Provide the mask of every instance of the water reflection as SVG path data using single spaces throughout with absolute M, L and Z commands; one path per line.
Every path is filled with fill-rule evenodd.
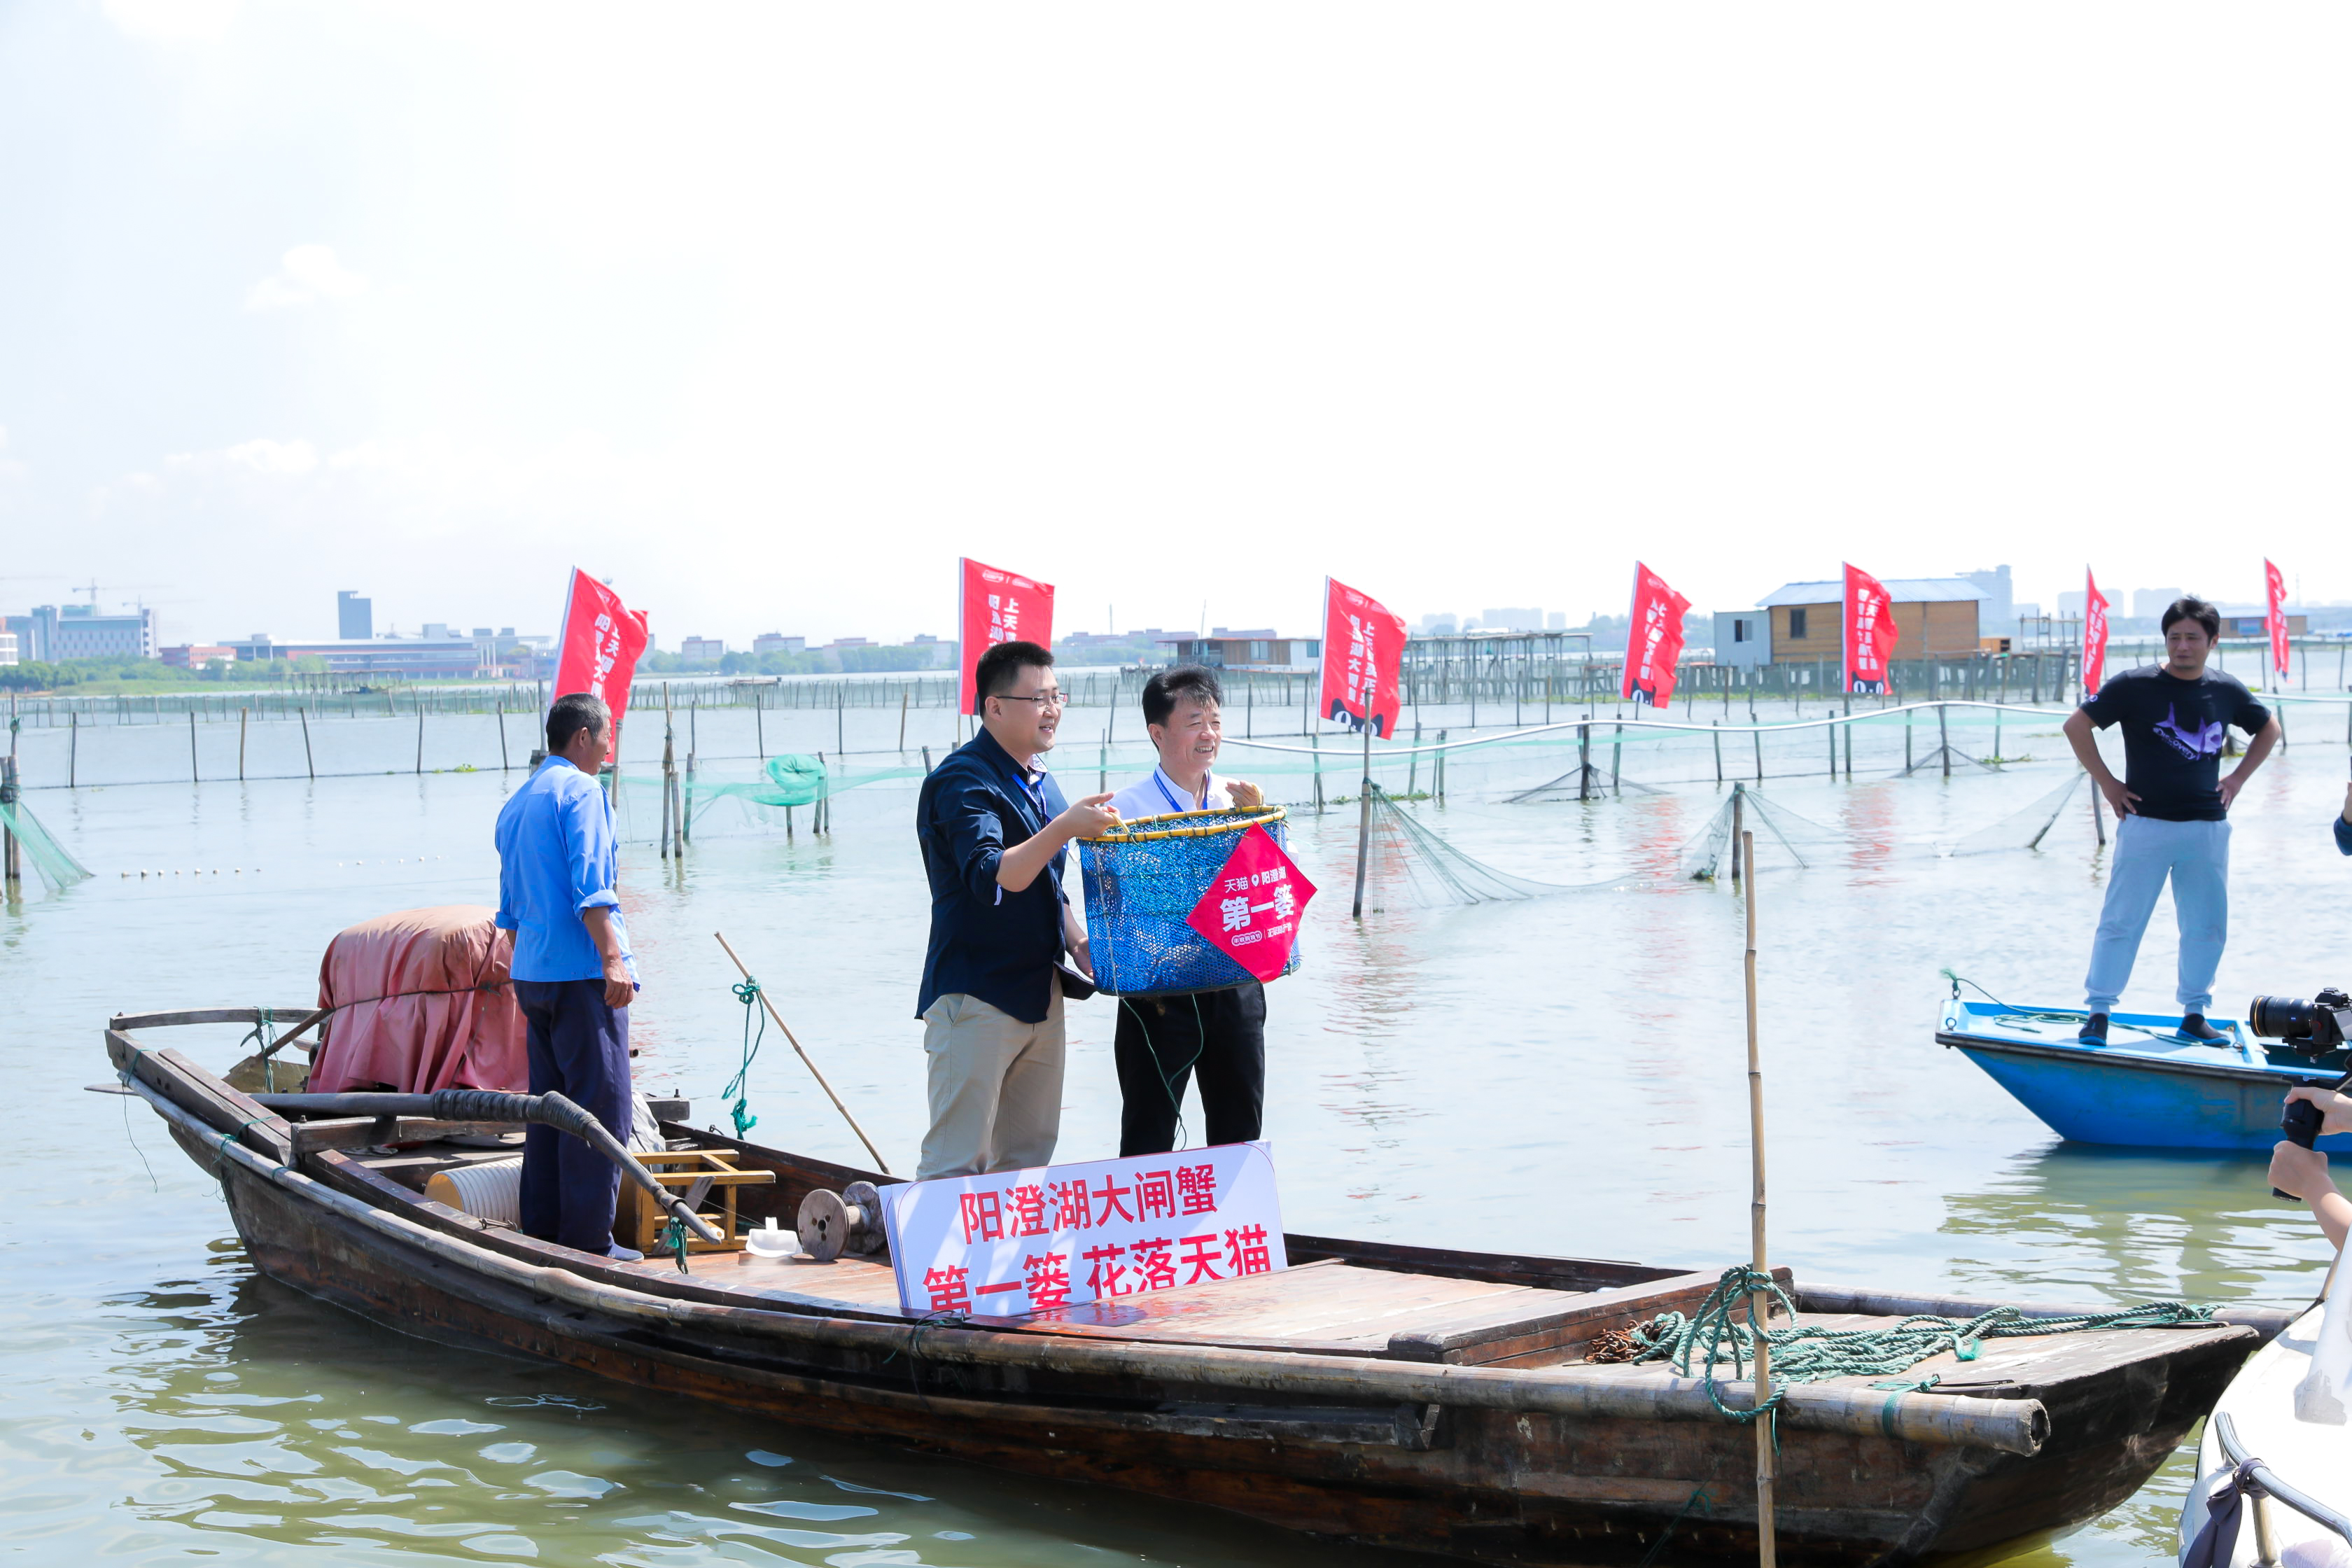
M 2330 1253 L 2304 1205 L 2270 1200 L 2259 1157 L 2126 1150 L 2062 1142 L 2019 1156 L 1991 1184 L 1948 1196 L 1942 1234 L 1952 1238 L 1953 1271 L 2007 1295 L 2030 1286 L 2053 1299 L 2095 1300 L 2175 1299 L 2298 1307 L 2315 1298 Z
M 996 1474 L 747 1417 L 523 1362 L 434 1346 L 377 1328 L 260 1278 L 225 1249 L 214 1279 L 176 1279 L 105 1300 L 122 1355 L 104 1370 L 116 1419 L 141 1462 L 113 1462 L 129 1516 L 194 1552 L 208 1539 L 283 1549 L 289 1563 L 330 1547 L 341 1562 L 456 1552 L 484 1559 L 662 1565 L 805 1561 L 812 1551 L 834 1564 L 1054 1564 L 1099 1562 L 1107 1549 L 1136 1562 L 1336 1564 L 1352 1558 L 1281 1532 L 1160 1504 Z

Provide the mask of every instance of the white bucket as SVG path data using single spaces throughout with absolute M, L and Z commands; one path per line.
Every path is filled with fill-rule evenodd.
M 467 1164 L 434 1174 L 427 1183 L 425 1196 L 475 1216 L 520 1227 L 520 1184 L 523 1161 L 520 1156 L 509 1159 Z

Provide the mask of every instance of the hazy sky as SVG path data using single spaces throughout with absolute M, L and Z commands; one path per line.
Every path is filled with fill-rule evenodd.
M 167 638 L 331 635 L 334 589 L 372 593 L 379 627 L 438 620 L 551 631 L 568 564 L 611 576 L 660 635 L 952 635 L 952 558 L 964 552 L 1055 582 L 1060 631 L 1197 622 L 1307 628 L 1327 571 L 1412 615 L 1516 604 L 1622 613 L 1636 553 L 1709 609 L 1855 561 L 1890 577 L 2013 563 L 2021 596 L 2050 601 L 2092 562 L 2110 590 L 2164 584 L 2252 599 L 2267 552 L 2315 599 L 2352 596 L 2346 460 L 2352 13 L 2340 6 L 1377 5 L 647 6 L 9 0 L 0 20 L 0 608 L 63 598 L 71 581 L 159 605 Z

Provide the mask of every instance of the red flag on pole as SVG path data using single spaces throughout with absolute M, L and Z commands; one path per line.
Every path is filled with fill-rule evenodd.
M 961 710 L 969 716 L 980 711 L 975 669 L 980 658 L 992 646 L 1011 641 L 1027 641 L 1050 648 L 1054 588 L 1051 584 L 963 558 L 959 561 L 959 652 Z
M 1621 685 L 1621 698 L 1660 710 L 1670 707 L 1677 676 L 1677 662 L 1685 643 L 1685 618 L 1690 602 L 1640 562 L 1636 563 L 1631 615 L 1629 642 Z
M 2283 574 L 2275 563 L 2264 559 L 2267 601 L 2266 629 L 2269 637 L 2273 669 L 2282 679 L 2289 673 L 2291 655 L 2285 605 L 2285 585 Z
M 551 698 L 580 692 L 596 696 L 607 703 L 613 717 L 616 753 L 618 732 L 625 712 L 635 664 L 650 642 L 647 616 L 626 608 L 613 589 L 575 567 L 566 601 Z
M 1844 689 L 1849 693 L 1877 693 L 1886 690 L 1889 659 L 1898 639 L 1890 594 L 1876 577 L 1848 563 L 1844 567 L 1843 660 Z
M 2086 565 L 2085 611 L 2083 626 L 2082 677 L 2086 695 L 2096 696 L 2104 678 L 2104 659 L 2109 635 L 2109 603 L 2096 587 L 2095 576 Z
M 1321 658 L 1320 711 L 1328 719 L 1343 721 L 1357 730 L 1370 723 L 1372 734 L 1393 737 L 1401 707 L 1401 670 L 1407 629 L 1403 620 L 1367 595 L 1327 576 L 1327 603 Z

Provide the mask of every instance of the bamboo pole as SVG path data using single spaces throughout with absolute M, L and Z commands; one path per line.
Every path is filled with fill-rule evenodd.
M 1736 888 L 1740 884 L 1746 866 L 1743 856 L 1745 786 L 1736 782 L 1733 785 L 1731 849 L 1731 879 Z
M 68 710 L 69 730 L 68 774 L 68 788 L 78 787 L 78 710 Z M 2352 728 L 2352 721 L 2348 721 L 2347 728 Z
M 246 774 L 246 754 L 247 722 L 250 709 L 240 707 L 238 764 L 238 780 L 244 782 Z
M 421 776 L 422 769 L 422 758 L 425 738 L 425 694 L 420 692 L 418 696 L 417 719 L 417 736 L 415 771 L 416 775 Z
M 298 707 L 298 719 L 300 722 L 305 752 L 307 776 L 315 783 L 315 765 L 307 722 L 307 712 Z
M 884 1174 L 892 1174 L 887 1163 L 782 1019 L 765 987 L 759 987 L 757 995 L 767 1012 L 835 1107 L 859 1138 Z M 715 938 L 747 981 L 757 986 L 758 983 L 721 932 L 714 932 Z
M 902 684 L 902 699 L 898 750 L 902 754 L 905 749 L 905 738 L 909 694 L 909 688 Z
M 1752 1158 L 1751 1268 L 1757 1281 L 1768 1280 L 1766 1155 L 1762 1079 L 1759 1041 L 1755 889 L 1752 878 L 1746 883 L 1744 973 Z M 1755 1421 L 1759 1564 L 1764 1568 L 1775 1568 L 1777 1554 L 1775 1507 L 1776 1459 L 1772 1415 L 1768 1414 Z M 1754 1408 L 1762 1409 L 1770 1397 L 1769 1344 L 1764 1334 L 1769 1321 L 1769 1295 L 1760 1288 L 1750 1292 L 1750 1318 L 1756 1331 Z M 1742 831 L 1741 849 L 1752 858 L 1753 835 Z
M 197 757 L 196 713 L 192 707 L 188 712 L 190 752 L 192 783 L 200 782 Z
M 9 817 L 0 819 L 0 887 L 10 900 L 21 895 L 21 865 L 18 841 L 10 824 L 14 817 L 12 813 Z M 0 805 L 15 805 L 18 798 L 17 764 L 14 754 L 12 731 L 12 753 L 0 759 Z

